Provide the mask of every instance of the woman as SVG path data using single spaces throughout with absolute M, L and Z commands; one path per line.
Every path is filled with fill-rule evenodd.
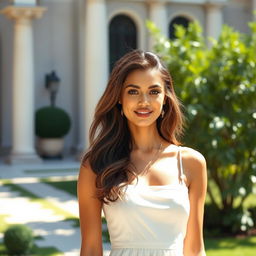
M 180 104 L 175 94 L 171 78 L 167 70 L 155 54 L 138 50 L 134 50 L 123 57 L 117 62 L 111 74 L 107 87 L 96 108 L 94 119 L 90 131 L 90 146 L 82 161 L 78 183 L 78 193 L 80 213 L 80 222 L 82 238 L 81 256 L 99 256 L 103 254 L 102 245 L 101 213 L 103 209 L 107 221 L 111 244 L 111 256 L 200 256 L 205 255 L 203 239 L 203 211 L 207 185 L 206 164 L 204 157 L 198 152 L 188 147 L 181 147 L 178 138 L 182 134 L 183 118 L 180 108 Z

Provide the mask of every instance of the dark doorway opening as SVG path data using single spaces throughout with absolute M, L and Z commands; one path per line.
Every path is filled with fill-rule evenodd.
M 128 52 L 132 50 L 137 48 L 137 29 L 135 24 L 133 20 L 129 17 L 125 15 L 116 15 L 111 21 L 109 27 L 109 69 L 111 73 L 111 71 L 116 61 Z
M 169 37 L 170 39 L 174 39 L 176 38 L 175 35 L 175 25 L 178 24 L 176 25 L 181 25 L 185 28 L 188 28 L 190 21 L 189 19 L 183 16 L 179 16 L 175 17 L 170 23 L 169 26 Z

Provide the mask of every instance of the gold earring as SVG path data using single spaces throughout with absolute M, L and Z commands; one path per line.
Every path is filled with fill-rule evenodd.
M 161 118 L 163 118 L 165 113 L 164 109 L 162 109 L 161 116 Z

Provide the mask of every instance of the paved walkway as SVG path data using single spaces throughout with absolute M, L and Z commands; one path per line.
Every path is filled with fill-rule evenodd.
M 80 245 L 80 232 L 79 228 L 73 226 L 73 221 L 65 221 L 66 216 L 42 205 L 40 202 L 32 201 L 25 197 L 22 197 L 18 191 L 12 191 L 10 187 L 4 186 L 0 186 L 0 215 L 6 215 L 5 221 L 10 224 L 19 223 L 29 225 L 34 231 L 35 235 L 39 235 L 44 238 L 41 240 L 36 240 L 36 244 L 41 247 L 54 247 L 63 253 L 64 256 L 78 256 Z M 79 167 L 79 163 L 70 161 L 50 161 L 39 165 L 26 165 L 12 166 L 0 164 L 0 179 L 7 179 L 25 190 L 45 199 L 59 209 L 74 217 L 78 217 L 78 207 L 76 198 L 65 191 L 59 190 L 51 186 L 44 183 L 40 183 L 40 178 L 49 177 L 53 180 L 73 180 L 77 178 L 77 171 Z M 109 255 L 110 247 L 108 243 L 103 243 L 104 252 L 104 256 Z M 2 235 L 0 233 L 0 240 Z

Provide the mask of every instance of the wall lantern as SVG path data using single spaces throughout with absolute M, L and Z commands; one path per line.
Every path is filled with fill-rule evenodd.
M 59 88 L 60 83 L 60 79 L 57 75 L 55 71 L 53 71 L 49 74 L 46 74 L 45 79 L 45 86 L 48 91 L 49 89 L 50 94 L 50 98 L 51 106 L 55 106 L 56 96 L 57 93 Z

